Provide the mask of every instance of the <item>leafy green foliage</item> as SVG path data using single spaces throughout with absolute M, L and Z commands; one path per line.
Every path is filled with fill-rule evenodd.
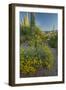
M 51 70 L 53 66 L 54 60 L 54 58 L 51 51 L 48 46 L 44 45 L 46 46 L 38 47 L 38 49 L 37 49 L 34 47 L 30 47 L 26 49 L 22 48 L 21 48 L 20 52 L 21 50 L 20 57 L 20 66 L 21 72 L 23 72 L 25 74 L 30 74 L 28 75 L 34 74 L 38 71 L 40 67 L 47 68 L 49 70 Z
M 51 70 L 53 68 L 54 62 L 54 57 L 49 47 L 45 45 L 43 48 L 43 49 L 45 56 L 45 57 L 42 64 L 43 64 L 43 66 L 47 68 L 49 70 Z
M 22 73 L 30 75 L 32 74 L 36 74 L 34 73 L 36 72 L 38 67 L 39 67 L 39 62 L 37 57 L 35 56 L 36 54 L 35 50 L 31 49 L 33 48 L 28 48 L 27 50 L 23 49 L 19 50 L 21 51 L 20 56 L 20 69 L 22 72 Z
M 49 45 L 53 48 L 57 48 L 57 43 L 58 37 L 57 32 L 54 32 L 49 35 L 51 35 L 49 41 Z

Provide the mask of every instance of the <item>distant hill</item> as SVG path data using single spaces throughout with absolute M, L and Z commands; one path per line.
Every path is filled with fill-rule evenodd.
M 43 31 L 41 32 L 49 33 L 54 32 L 58 32 L 58 30 L 53 30 L 55 31 Z

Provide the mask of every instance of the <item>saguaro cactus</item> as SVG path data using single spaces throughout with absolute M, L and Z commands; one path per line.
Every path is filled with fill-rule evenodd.
M 35 13 L 31 13 L 31 17 L 30 22 L 31 20 L 30 24 L 31 26 L 31 30 L 33 30 L 35 26 Z

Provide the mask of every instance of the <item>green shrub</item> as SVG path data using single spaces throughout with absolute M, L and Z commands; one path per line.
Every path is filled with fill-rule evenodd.
M 49 43 L 50 47 L 55 48 L 57 48 L 57 46 L 58 37 L 57 33 L 53 32 L 55 33 L 52 33 L 49 39 Z
M 38 66 L 39 68 L 39 63 L 38 58 L 34 55 L 36 55 L 35 48 L 33 51 L 32 47 L 30 48 L 29 48 L 25 50 L 26 49 L 21 49 L 20 52 L 21 50 L 20 59 L 20 71 L 25 74 L 30 74 L 28 75 L 35 74 L 36 73 Z
M 35 45 L 35 42 L 37 42 L 37 44 L 41 44 L 43 40 L 44 43 L 46 40 L 46 34 L 43 32 L 42 32 L 40 28 L 36 26 L 35 27 L 33 31 L 32 32 L 30 27 L 24 27 L 23 25 L 20 29 L 21 33 L 20 31 L 20 42 L 21 44 L 27 41 L 29 42 L 30 46 L 33 44 Z M 31 42 L 32 42 L 32 43 L 31 44 Z
M 48 46 L 44 46 L 43 49 L 45 56 L 44 54 L 45 57 L 42 64 L 44 66 L 42 67 L 46 67 L 49 71 L 50 70 L 53 68 L 54 62 L 54 58 L 53 54 L 51 50 Z
M 34 47 L 30 47 L 26 49 L 21 48 L 23 49 L 19 50 L 21 51 L 20 56 L 20 71 L 25 74 L 32 75 L 36 73 L 39 69 L 39 68 L 43 67 L 44 68 L 48 68 L 46 69 L 51 70 L 53 66 L 54 62 L 54 58 L 52 53 L 49 47 L 45 45 L 46 46 L 38 47 L 37 49 Z

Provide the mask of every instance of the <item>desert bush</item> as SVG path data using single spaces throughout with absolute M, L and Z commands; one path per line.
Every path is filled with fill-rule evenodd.
M 22 49 L 21 48 L 20 59 L 20 71 L 25 74 L 30 74 L 28 75 L 35 74 L 37 70 L 37 69 L 39 66 L 39 61 L 37 57 L 36 56 L 35 48 L 34 50 L 31 48 L 26 49 L 28 50 Z
M 56 32 L 52 33 L 49 39 L 49 42 L 48 42 L 50 46 L 50 47 L 54 48 L 58 48 L 57 47 L 58 36 Z
M 44 66 L 42 67 L 46 67 L 49 71 L 50 70 L 53 68 L 54 62 L 54 58 L 53 54 L 51 50 L 48 46 L 45 45 L 43 48 L 44 53 L 44 57 L 42 65 Z
M 52 53 L 49 47 L 45 45 L 46 46 L 38 47 L 37 49 L 34 47 L 30 47 L 26 49 L 23 48 L 19 51 L 21 51 L 20 56 L 20 71 L 25 74 L 31 75 L 36 73 L 39 69 L 39 68 L 43 67 L 44 68 L 48 68 L 46 69 L 51 70 L 53 66 L 54 62 L 54 58 Z
M 43 32 L 41 30 L 39 27 L 35 26 L 33 32 L 30 27 L 21 26 L 20 30 L 21 32 L 20 32 L 20 36 L 21 38 L 20 38 L 20 41 L 22 45 L 22 43 L 24 43 L 25 41 L 28 41 L 31 46 L 31 44 L 35 44 L 36 41 L 38 45 L 40 43 L 41 44 L 41 43 L 46 41 L 46 34 Z M 30 42 L 29 41 L 30 41 Z M 31 43 L 32 42 L 32 43 Z

